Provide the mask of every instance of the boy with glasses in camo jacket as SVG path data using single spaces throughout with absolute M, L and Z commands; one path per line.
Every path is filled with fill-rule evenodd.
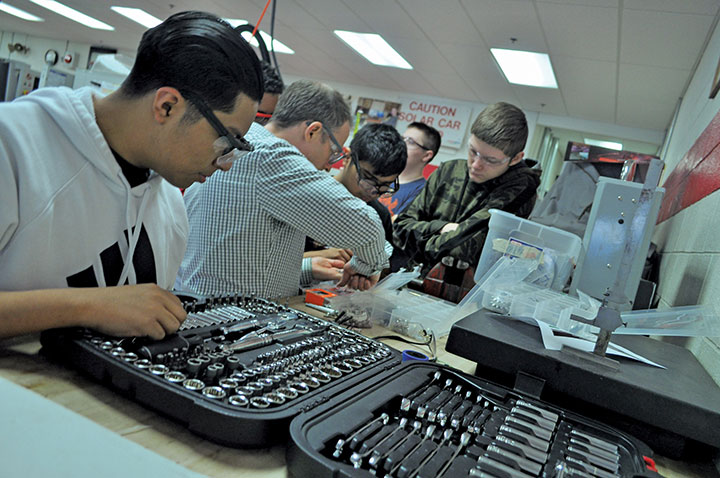
M 513 105 L 501 102 L 487 107 L 478 116 L 471 127 L 471 133 L 468 145 L 468 158 L 444 162 L 430 177 L 425 187 L 406 210 L 398 216 L 394 224 L 394 244 L 405 251 L 413 263 L 423 263 L 423 276 L 439 262 L 456 270 L 450 274 L 458 277 L 457 282 L 477 265 L 488 230 L 489 208 L 499 209 L 526 218 L 533 208 L 540 179 L 539 171 L 530 169 L 523 160 L 523 151 L 528 135 L 528 127 L 524 113 Z

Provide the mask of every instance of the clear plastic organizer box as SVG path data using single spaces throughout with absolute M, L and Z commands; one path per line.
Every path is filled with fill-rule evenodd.
M 518 217 L 498 209 L 490 209 L 489 229 L 474 277 L 476 284 L 496 262 L 503 255 L 530 259 L 541 258 L 541 266 L 528 281 L 540 286 L 560 290 L 568 279 L 579 256 L 582 248 L 582 240 L 575 234 Z

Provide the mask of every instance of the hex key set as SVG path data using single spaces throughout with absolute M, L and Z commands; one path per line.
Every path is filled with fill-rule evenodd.
M 288 467 L 292 475 L 320 477 L 343 476 L 398 478 L 476 477 L 491 478 L 599 478 L 656 477 L 649 447 L 617 430 L 505 389 L 432 364 L 422 363 L 407 363 L 388 374 L 338 397 L 335 401 L 301 415 L 291 423 L 291 445 L 288 451 Z
M 133 399 L 185 424 L 190 430 L 213 441 L 230 446 L 265 446 L 286 441 L 289 420 L 301 410 L 377 372 L 378 367 L 398 361 L 398 354 L 385 345 L 344 328 L 262 298 L 238 296 L 195 298 L 185 296 L 183 303 L 189 314 L 178 332 L 158 341 L 144 339 L 107 337 L 86 329 L 65 329 L 46 332 L 41 337 L 43 354 L 87 373 Z

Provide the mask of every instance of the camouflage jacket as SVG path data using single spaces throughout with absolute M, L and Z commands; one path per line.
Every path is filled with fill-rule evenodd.
M 526 218 L 532 210 L 536 197 L 536 190 L 540 182 L 540 171 L 529 168 L 524 161 L 510 167 L 503 175 L 480 184 L 469 181 L 466 160 L 453 160 L 444 163 L 431 175 L 425 187 L 406 210 L 398 216 L 394 224 L 393 242 L 396 247 L 403 249 L 411 259 L 410 264 L 425 264 L 425 272 L 446 256 L 465 261 L 475 268 L 478 263 L 488 229 L 489 209 L 496 208 Z M 459 223 L 459 227 L 454 231 L 440 235 L 440 231 L 447 223 Z

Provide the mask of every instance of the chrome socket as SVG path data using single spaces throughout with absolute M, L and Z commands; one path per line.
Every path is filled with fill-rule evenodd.
M 249 401 L 247 397 L 243 395 L 233 395 L 228 398 L 228 403 L 234 406 L 244 407 L 248 405 Z
M 198 391 L 202 390 L 205 386 L 205 383 L 200 380 L 196 379 L 188 379 L 183 382 L 183 387 L 188 390 L 194 391 Z
M 218 386 L 212 386 L 208 387 L 205 387 L 202 391 L 203 396 L 207 397 L 207 398 L 215 400 L 219 400 L 225 398 L 227 394 L 225 390 Z
M 187 376 L 183 373 L 179 371 L 174 370 L 166 373 L 164 376 L 165 379 L 172 383 L 180 383 L 184 382 L 187 378 Z

